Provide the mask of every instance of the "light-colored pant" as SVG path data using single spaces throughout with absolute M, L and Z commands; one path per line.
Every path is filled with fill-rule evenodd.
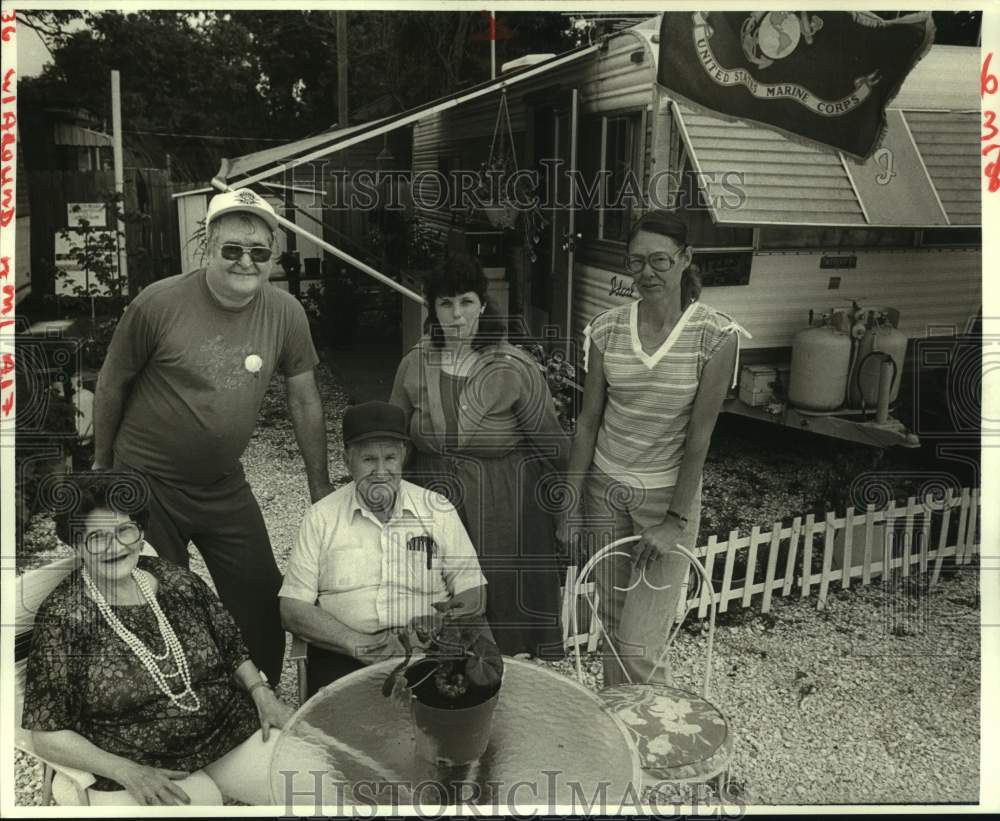
M 201 769 L 174 783 L 186 792 L 191 799 L 190 806 L 222 806 L 224 796 L 252 806 L 270 806 L 272 802 L 269 787 L 269 768 L 272 754 L 279 735 L 278 731 L 272 728 L 267 742 L 263 742 L 260 730 L 225 755 Z M 139 805 L 127 791 L 102 791 L 90 789 L 87 794 L 91 806 L 118 806 Z M 75 790 L 67 779 L 57 774 L 53 782 L 53 795 L 58 805 L 79 805 Z
M 672 678 L 669 659 L 656 666 L 670 631 L 675 625 L 680 596 L 686 584 L 690 567 L 688 560 L 678 554 L 649 561 L 644 576 L 635 565 L 634 557 L 638 542 L 621 549 L 626 555 L 615 555 L 604 559 L 594 572 L 599 597 L 598 614 L 605 628 L 606 645 L 603 656 L 605 686 L 647 682 L 671 685 Z M 670 507 L 674 488 L 637 489 L 627 486 L 593 467 L 585 485 L 584 500 L 588 532 L 597 549 L 624 537 L 640 534 L 645 528 L 661 523 Z M 675 511 L 689 518 L 680 543 L 692 550 L 697 540 L 701 508 L 700 485 L 689 511 Z

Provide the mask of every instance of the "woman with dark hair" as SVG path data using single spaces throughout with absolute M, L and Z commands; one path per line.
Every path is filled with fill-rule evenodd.
M 270 804 L 267 768 L 273 746 L 292 709 L 280 702 L 252 661 L 233 619 L 200 577 L 169 562 L 141 554 L 146 516 L 141 480 L 131 473 L 96 473 L 67 477 L 62 499 L 72 499 L 74 508 L 56 514 L 57 536 L 79 554 L 80 566 L 52 591 L 38 610 L 27 669 L 22 727 L 31 730 L 36 751 L 51 762 L 92 772 L 97 778 L 87 791 L 91 805 L 222 804 L 223 795 L 251 804 Z M 59 803 L 75 803 L 72 790 L 57 777 L 52 789 Z
M 502 653 L 561 656 L 559 568 L 554 539 L 555 522 L 542 497 L 542 475 L 565 471 L 570 443 L 559 422 L 544 376 L 532 357 L 506 342 L 504 322 L 494 314 L 487 297 L 487 280 L 477 259 L 460 254 L 441 261 L 424 284 L 429 314 L 426 337 L 405 355 L 396 374 L 391 400 L 409 415 L 413 452 L 406 478 L 443 493 L 459 509 L 487 581 L 487 618 Z
M 598 545 L 640 533 L 643 541 L 634 543 L 632 556 L 613 556 L 598 568 L 599 615 L 625 670 L 608 647 L 604 650 L 605 685 L 654 681 L 670 684 L 670 666 L 658 663 L 666 637 L 673 624 L 688 565 L 672 548 L 678 543 L 693 549 L 699 527 L 702 470 L 714 426 L 737 362 L 739 325 L 699 301 L 701 283 L 694 268 L 685 223 L 670 211 L 650 211 L 631 230 L 624 264 L 641 299 L 599 314 L 584 331 L 586 380 L 568 474 L 576 507 L 562 524 L 560 538 L 568 538 L 568 521 L 581 512 Z

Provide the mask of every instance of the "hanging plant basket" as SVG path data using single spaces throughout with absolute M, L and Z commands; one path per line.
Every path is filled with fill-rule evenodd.
M 501 96 L 489 152 L 486 162 L 480 167 L 480 184 L 476 192 L 479 199 L 477 208 L 491 225 L 497 228 L 506 229 L 514 228 L 517 224 L 519 213 L 516 203 L 508 199 L 505 195 L 509 179 L 518 171 L 515 145 L 511 125 L 505 89 Z
M 475 207 L 470 209 L 470 217 L 474 211 L 495 228 L 503 230 L 517 229 L 520 224 L 523 231 L 525 246 L 532 262 L 536 259 L 534 248 L 540 241 L 543 227 L 548 224 L 534 196 L 535 188 L 525 177 L 516 177 L 518 170 L 516 151 L 505 90 L 501 96 L 487 160 L 479 167 L 480 183 L 475 192 L 478 199 Z M 514 199 L 510 197 L 511 180 L 517 188 Z
M 511 203 L 499 203 L 485 206 L 482 210 L 490 224 L 497 228 L 508 229 L 516 227 L 518 215 L 518 211 L 515 205 Z

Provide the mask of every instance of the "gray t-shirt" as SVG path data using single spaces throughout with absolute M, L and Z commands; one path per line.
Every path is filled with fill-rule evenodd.
M 114 444 L 115 458 L 173 484 L 207 486 L 240 470 L 239 460 L 253 432 L 256 417 L 274 370 L 290 377 L 312 369 L 318 362 L 304 309 L 295 297 L 266 283 L 248 305 L 238 309 L 223 307 L 208 288 L 203 268 L 152 283 L 133 300 L 118 324 L 102 369 L 102 382 L 124 388 L 128 397 Z

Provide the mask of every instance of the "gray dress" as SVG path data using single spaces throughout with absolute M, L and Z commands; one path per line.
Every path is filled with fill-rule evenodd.
M 529 356 L 504 344 L 484 352 L 482 365 L 466 380 L 445 373 L 431 348 L 419 345 L 403 358 L 391 399 L 410 414 L 410 431 L 415 447 L 405 478 L 446 495 L 459 511 L 477 553 L 487 582 L 487 618 L 502 652 L 509 655 L 522 652 L 548 657 L 562 656 L 560 577 L 563 565 L 556 552 L 554 508 L 547 498 L 544 481 L 562 476 L 566 437 L 560 425 L 544 379 Z

